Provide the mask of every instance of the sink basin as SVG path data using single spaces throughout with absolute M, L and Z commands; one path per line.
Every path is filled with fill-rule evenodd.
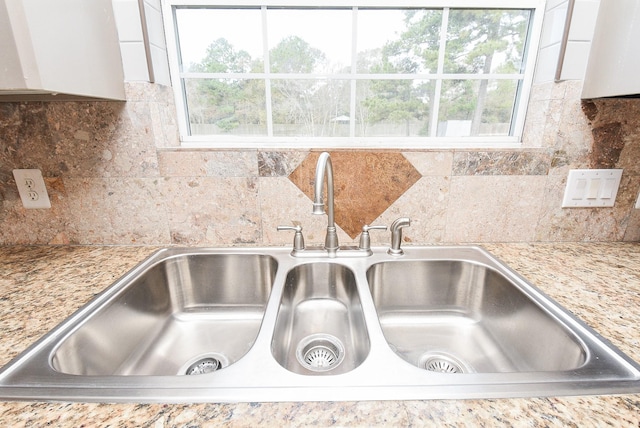
M 114 402 L 179 402 L 331 401 L 481 398 L 640 393 L 640 366 L 557 303 L 482 248 L 461 246 L 404 246 L 404 256 L 390 255 L 381 246 L 346 258 L 339 249 L 334 259 L 308 252 L 305 257 L 293 257 L 290 248 L 170 248 L 157 251 L 44 336 L 0 370 L 0 399 Z
M 368 268 L 367 277 L 384 336 L 394 351 L 405 360 L 421 368 L 451 373 L 472 373 L 554 371 L 573 370 L 586 362 L 586 350 L 575 335 L 564 325 L 538 305 L 502 274 L 484 265 L 463 260 L 383 261 Z
M 266 255 L 230 254 L 188 254 L 168 258 L 150 267 L 121 289 L 102 307 L 84 321 L 62 341 L 51 357 L 52 367 L 59 372 L 77 375 L 172 375 L 189 374 L 225 368 L 239 359 L 250 349 L 258 333 L 277 267 L 275 259 Z
M 294 372 L 309 375 L 335 375 L 352 370 L 363 362 L 369 351 L 369 341 L 361 304 L 353 272 L 343 265 L 332 263 L 314 263 L 297 266 L 288 273 L 275 325 L 272 347 L 273 356 L 283 367 Z

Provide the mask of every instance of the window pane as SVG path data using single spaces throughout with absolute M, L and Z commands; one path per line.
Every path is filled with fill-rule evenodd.
M 431 108 L 434 90 L 433 82 L 424 80 L 363 80 L 357 82 L 356 115 L 356 136 L 361 137 L 417 136 L 429 136 L 429 116 Z
M 181 132 L 191 135 L 221 135 L 284 137 L 329 137 L 376 138 L 452 136 L 520 136 L 522 122 L 514 119 L 524 110 L 524 102 L 518 95 L 524 85 L 531 83 L 531 73 L 524 70 L 524 63 L 534 64 L 532 58 L 525 59 L 527 32 L 540 26 L 533 23 L 534 9 L 511 9 L 501 1 L 486 0 L 466 9 L 443 7 L 441 2 L 423 2 L 420 7 L 414 2 L 380 3 L 376 0 L 330 6 L 294 0 L 273 7 L 245 1 L 245 6 L 231 6 L 218 0 L 188 5 L 181 1 L 166 0 L 174 9 L 176 20 L 166 20 L 168 34 L 176 32 L 179 66 L 170 68 L 176 83 L 176 98 L 185 108 L 187 119 L 180 122 Z
M 358 17 L 358 59 L 357 72 L 362 73 L 399 73 L 436 72 L 442 16 L 442 10 L 417 9 L 391 10 L 378 9 L 374 10 L 359 10 Z
M 273 118 L 274 124 L 273 128 L 275 136 L 307 136 L 320 137 L 349 135 L 349 104 L 350 84 L 348 80 L 274 80 L 271 85 L 272 89 Z
M 267 14 L 269 47 L 271 72 L 278 73 L 314 73 L 337 72 L 349 72 L 351 65 L 351 27 L 352 13 L 351 9 L 333 10 L 268 9 Z
M 446 73 L 520 73 L 523 64 L 524 46 L 531 11 L 526 10 L 454 9 L 450 11 L 447 31 L 446 56 L 444 67 Z
M 261 23 L 261 13 L 259 9 L 201 9 L 177 9 L 176 14 L 183 71 L 222 72 L 245 72 L 252 68 L 252 63 L 257 62 L 258 68 L 262 63 L 263 53 Z
M 443 82 L 443 86 L 440 104 L 438 131 L 437 136 L 504 136 L 509 135 L 518 81 L 514 80 L 451 80 Z
M 263 80 L 237 79 L 185 79 L 185 90 L 189 115 L 189 121 L 192 135 L 267 135 L 265 104 L 265 86 Z

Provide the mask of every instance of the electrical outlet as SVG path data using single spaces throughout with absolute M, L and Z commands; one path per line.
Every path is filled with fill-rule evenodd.
M 42 174 L 39 169 L 14 169 L 13 173 L 16 183 L 24 208 L 31 209 L 51 208 L 50 202 Z

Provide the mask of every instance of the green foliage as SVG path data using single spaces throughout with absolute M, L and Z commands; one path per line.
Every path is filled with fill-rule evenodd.
M 283 79 L 273 79 L 272 84 L 273 117 L 274 123 L 283 124 L 299 124 L 303 126 L 303 133 L 314 136 L 314 128 L 318 119 L 318 109 L 322 107 L 318 102 L 321 98 L 322 86 L 307 80 Z M 271 73 L 311 73 L 317 70 L 325 61 L 325 55 L 318 49 L 311 46 L 298 36 L 290 36 L 284 39 L 269 52 Z
M 190 104 L 190 122 L 195 123 L 214 124 L 221 133 L 231 133 L 242 124 L 264 124 L 266 119 L 262 113 L 264 109 L 264 84 L 255 80 L 225 79 L 199 79 L 187 82 L 187 94 Z M 191 65 L 190 71 L 195 72 L 218 73 L 247 73 L 261 67 L 260 61 L 252 60 L 250 54 L 242 50 L 236 50 L 225 38 L 220 38 L 212 43 L 207 49 L 205 58 L 199 63 Z M 258 88 L 263 88 L 261 93 Z
M 522 69 L 524 44 L 528 23 L 528 11 L 511 10 L 451 9 L 448 17 L 443 72 L 461 74 L 517 73 Z M 274 124 L 298 126 L 297 132 L 303 135 L 322 135 L 335 125 L 335 118 L 350 115 L 350 81 L 272 78 L 271 83 L 271 97 Z M 360 53 L 356 63 L 358 73 L 392 74 L 438 73 L 443 11 L 439 9 L 406 9 L 403 31 L 378 49 Z M 427 134 L 436 93 L 435 81 L 423 81 L 412 79 L 396 79 L 392 78 L 357 80 L 356 116 L 364 136 L 367 127 L 377 124 L 406 124 L 407 136 L 417 123 L 421 134 Z M 186 89 L 192 123 L 215 124 L 220 133 L 233 133 L 242 125 L 264 125 L 266 120 L 264 79 L 195 79 L 186 82 Z M 439 120 L 472 120 L 472 135 L 477 135 L 480 123 L 510 123 L 517 82 L 510 80 L 444 79 L 441 84 Z M 282 39 L 269 53 L 270 73 L 303 74 L 328 72 L 326 55 L 300 37 L 293 35 Z M 263 59 L 254 59 L 245 51 L 236 49 L 222 37 L 210 45 L 202 61 L 189 67 L 191 72 L 214 73 L 264 73 Z M 348 67 L 340 72 L 348 73 Z
M 242 50 L 236 51 L 232 45 L 225 38 L 220 38 L 208 46 L 204 59 L 200 63 L 194 64 L 190 67 L 190 71 L 195 72 L 226 73 L 245 73 L 250 71 L 252 62 L 251 55 L 247 52 Z
M 319 49 L 311 47 L 306 41 L 297 36 L 289 36 L 283 40 L 269 52 L 271 72 L 276 73 L 310 73 L 317 71 L 317 67 L 326 59 L 325 55 Z

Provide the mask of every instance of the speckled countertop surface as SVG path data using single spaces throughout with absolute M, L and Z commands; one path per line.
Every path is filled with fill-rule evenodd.
M 640 395 L 592 396 L 520 399 L 283 403 L 198 404 L 192 405 L 0 402 L 0 426 L 33 426 L 188 427 L 220 425 L 253 427 L 259 425 L 310 426 L 397 426 L 420 425 L 451 426 L 640 426 Z M 152 247 L 0 247 L 0 364 L 4 364 L 156 249 Z M 595 243 L 581 244 L 558 243 L 554 244 L 489 244 L 486 248 L 594 328 L 636 361 L 640 360 L 640 244 L 620 243 Z

